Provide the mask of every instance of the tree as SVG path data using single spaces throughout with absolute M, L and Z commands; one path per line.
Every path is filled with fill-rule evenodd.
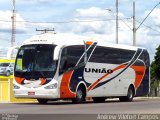
M 154 90 L 155 92 L 155 96 L 157 96 L 157 87 L 159 91 L 160 74 L 160 44 L 159 46 L 156 50 L 156 54 L 155 55 L 154 60 L 151 65 L 151 70 L 150 68 L 151 72 L 150 70 L 151 74 L 151 91 Z
M 151 72 L 151 84 L 150 82 L 151 89 L 150 91 L 152 92 L 150 93 L 154 95 L 157 96 L 158 80 L 156 74 L 155 70 L 156 71 L 157 64 L 156 66 L 155 61 L 153 61 L 151 65 L 150 74 Z
M 155 61 L 154 61 L 156 65 L 155 66 L 155 74 L 158 79 L 160 79 L 160 44 L 159 46 L 156 50 Z

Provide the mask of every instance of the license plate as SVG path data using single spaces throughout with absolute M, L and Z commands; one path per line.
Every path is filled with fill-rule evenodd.
M 28 95 L 35 95 L 35 92 L 28 92 Z

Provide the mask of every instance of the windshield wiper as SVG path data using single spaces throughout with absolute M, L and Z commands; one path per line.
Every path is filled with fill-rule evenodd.
M 43 74 L 43 72 L 42 71 L 38 71 L 44 79 L 45 78 L 47 77 Z
M 22 70 L 20 71 L 21 73 L 20 77 L 22 78 L 23 77 L 24 79 L 24 75 L 29 72 L 26 70 Z

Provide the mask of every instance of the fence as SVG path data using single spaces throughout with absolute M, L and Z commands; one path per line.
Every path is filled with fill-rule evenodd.
M 3 77 L 0 77 L 0 103 L 4 103 L 17 102 L 36 102 L 36 100 L 34 99 L 18 99 L 14 98 L 12 88 L 12 84 L 13 80 L 11 76 L 11 78 L 7 77 L 9 78 L 5 77 L 7 78 Z

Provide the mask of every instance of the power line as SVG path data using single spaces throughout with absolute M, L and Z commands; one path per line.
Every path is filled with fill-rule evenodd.
M 3 41 L 9 42 L 10 40 L 5 38 L 1 38 L 0 36 L 0 40 Z
M 119 16 L 120 21 L 121 20 L 131 31 L 133 29 L 123 20 L 125 19 L 121 19 Z M 132 19 L 131 17 L 130 19 Z
M 147 16 L 146 16 L 137 28 L 136 30 L 138 30 L 140 27 L 149 16 L 158 5 L 160 5 L 160 1 L 157 5 L 156 3 L 156 6 L 154 6 Z
M 33 23 L 31 24 L 36 23 L 34 24 L 43 23 L 45 24 L 46 23 L 50 24 L 51 23 L 67 23 L 82 22 L 91 22 L 104 21 L 108 21 L 117 20 L 115 19 L 104 19 L 100 20 L 85 20 L 77 21 L 79 20 L 75 21 L 59 21 L 55 22 L 57 21 L 49 22 L 38 22 L 24 21 L 15 21 L 18 23 Z M 132 28 L 123 20 L 129 20 L 133 18 L 131 17 L 127 18 L 123 18 L 119 17 L 119 21 L 120 19 L 128 28 L 132 30 Z M 150 29 L 152 29 L 152 30 L 157 32 L 160 33 L 160 31 L 158 31 L 155 29 L 151 27 L 144 24 L 143 23 L 144 26 Z M 1 22 L 11 22 L 13 21 L 1 20 L 0 21 Z M 136 20 L 136 22 L 141 23 L 140 21 Z M 32 28 L 32 26 L 29 27 L 28 25 L 28 28 Z
M 123 20 L 127 20 L 132 19 L 132 17 L 128 18 L 124 18 L 124 19 L 119 16 L 118 15 L 118 20 L 120 20 L 131 30 L 133 29 Z M 116 13 L 110 9 L 105 9 L 112 13 L 113 16 L 116 16 L 114 14 Z
M 36 24 L 39 23 L 37 24 L 41 23 L 44 24 L 42 23 L 46 24 L 47 22 L 47 24 L 54 23 L 68 23 L 81 22 L 92 22 L 105 21 L 112 21 L 117 19 L 98 19 L 96 20 L 77 20 L 63 21 L 58 21 L 44 22 L 36 22 L 32 21 L 34 22 L 30 21 L 16 21 L 16 23 L 32 23 Z M 1 22 L 11 22 L 13 21 L 1 20 L 0 21 Z M 132 18 L 122 18 L 124 19 L 120 19 L 123 20 L 127 20 Z
M 147 25 L 144 24 L 144 23 L 141 25 L 145 26 L 145 27 L 150 29 L 160 34 L 160 31 L 157 30 Z M 141 23 L 140 21 L 136 20 L 136 22 Z

